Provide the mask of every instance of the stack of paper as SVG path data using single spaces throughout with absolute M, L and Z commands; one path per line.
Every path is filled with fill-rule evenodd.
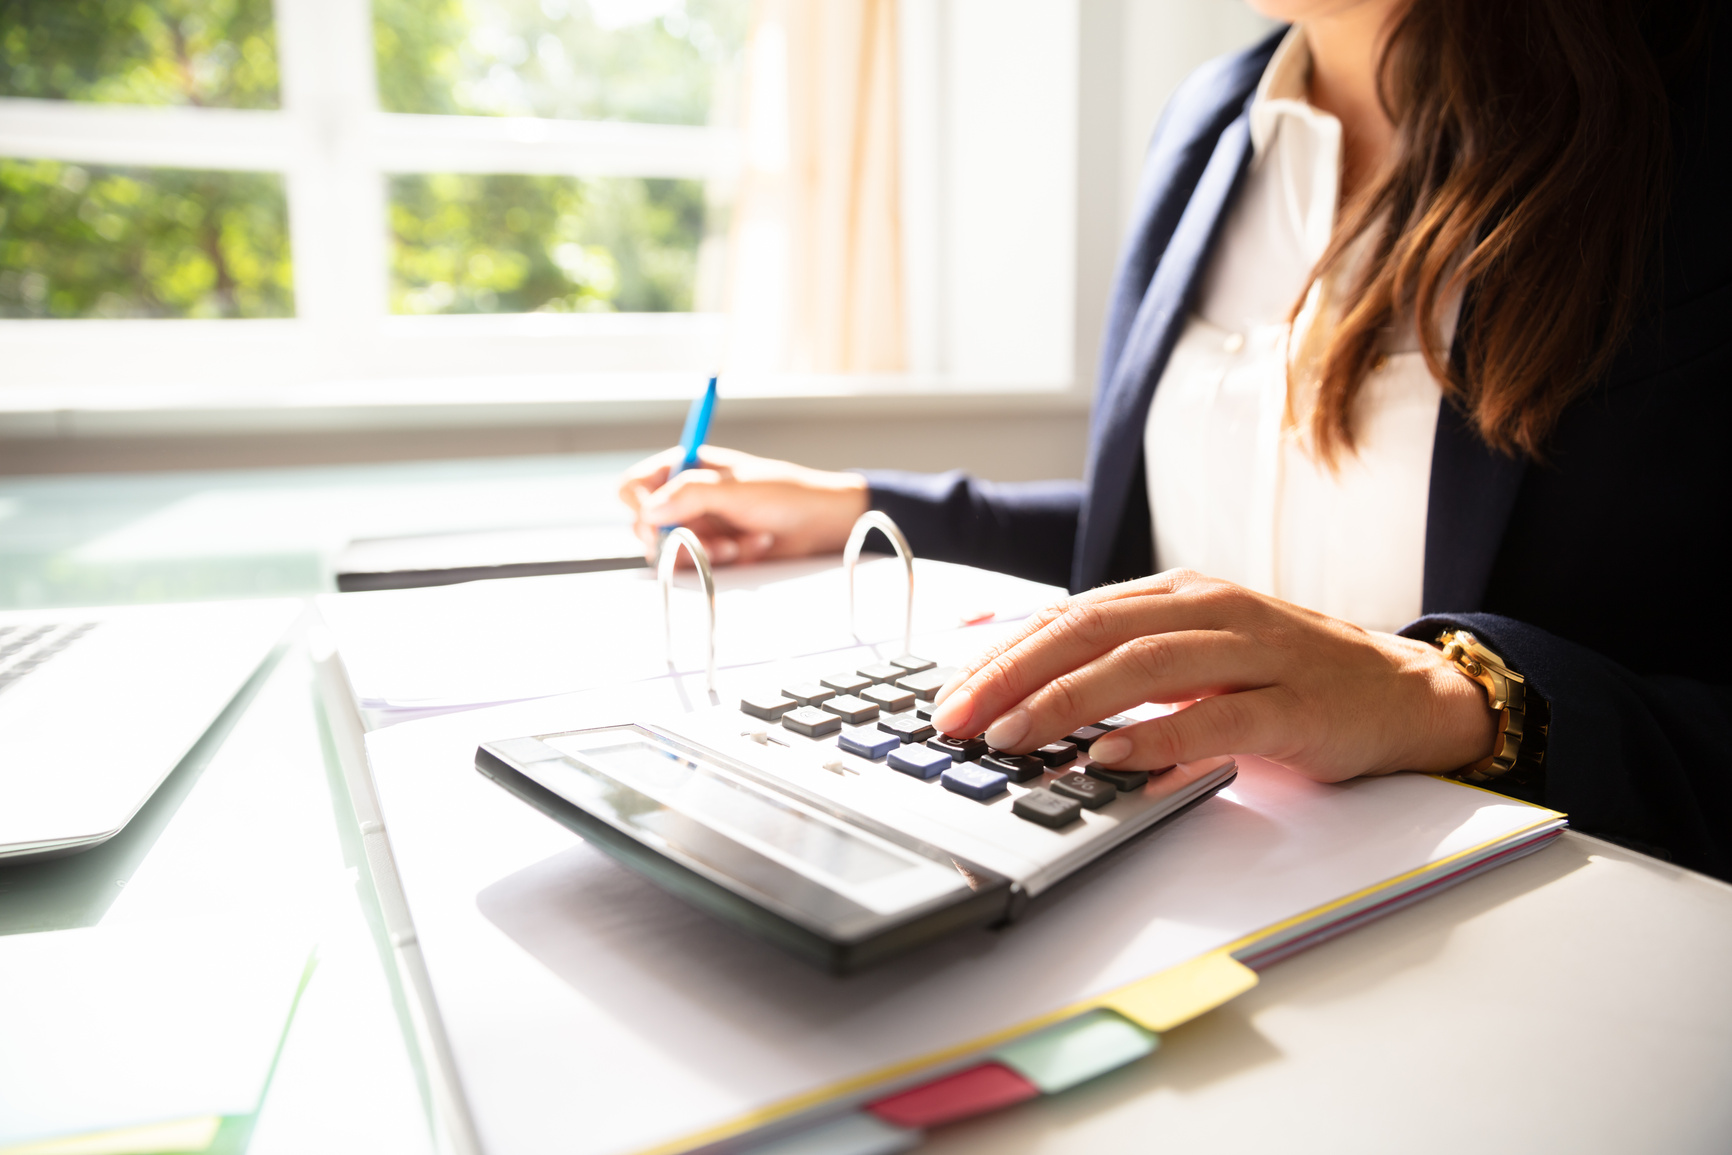
M 724 925 L 635 875 L 479 775 L 472 766 L 478 741 L 613 722 L 623 713 L 679 707 L 681 678 L 416 722 L 369 734 L 367 750 L 411 924 L 393 931 L 416 942 L 481 1146 L 495 1155 L 560 1149 L 578 1152 L 685 1151 L 820 1123 L 999 1053 L 1017 1036 L 1103 1007 L 1156 1034 L 1244 988 L 1258 966 L 1550 840 L 1563 824 L 1557 813 L 1443 780 L 1408 773 L 1326 786 L 1248 757 L 1235 785 L 1046 899 L 1007 931 L 969 930 L 860 975 L 836 979 Z
M 707 616 L 697 579 L 689 570 L 678 577 L 672 599 L 673 662 L 670 668 L 662 623 L 662 594 L 655 574 L 647 569 L 465 583 L 442 587 L 326 595 L 318 604 L 333 633 L 356 700 L 375 726 L 482 705 L 524 700 L 705 668 Z M 856 570 L 859 635 L 849 626 L 847 577 L 833 556 L 717 570 L 716 649 L 722 667 L 824 652 L 867 642 L 901 640 L 907 583 L 902 562 L 892 558 L 865 559 Z M 1064 595 L 1064 590 L 1000 574 L 920 559 L 915 562 L 915 629 L 918 634 L 950 629 L 965 621 L 1016 619 Z

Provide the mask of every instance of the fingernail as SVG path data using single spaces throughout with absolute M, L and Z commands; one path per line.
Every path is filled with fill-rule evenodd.
M 1111 734 L 1095 741 L 1089 748 L 1089 755 L 1095 762 L 1110 763 L 1119 761 L 1131 755 L 1133 745 L 1130 739 L 1121 735 Z
M 766 551 L 772 546 L 775 537 L 769 532 L 760 532 L 752 536 L 751 543 L 754 549 L 761 552 Z
M 723 564 L 734 561 L 738 556 L 740 551 L 738 545 L 733 539 L 723 538 L 716 541 L 711 549 L 715 562 Z
M 965 691 L 958 691 L 942 701 L 934 711 L 931 721 L 935 729 L 942 733 L 957 733 L 968 723 L 971 712 L 971 695 Z
M 999 749 L 1009 749 L 1020 743 L 1029 732 L 1031 721 L 1028 711 L 1022 708 L 1018 708 L 998 718 L 986 731 L 985 737 L 989 746 Z

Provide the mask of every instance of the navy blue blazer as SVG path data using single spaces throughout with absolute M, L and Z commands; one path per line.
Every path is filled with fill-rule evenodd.
M 1732 691 L 1727 638 L 1714 629 L 1732 519 L 1732 242 L 1732 39 L 1722 18 L 1698 74 L 1676 94 L 1676 175 L 1652 306 L 1604 380 L 1567 410 L 1540 463 L 1504 456 L 1485 445 L 1464 414 L 1445 402 L 1436 428 L 1426 527 L 1422 617 L 1402 632 L 1429 640 L 1448 624 L 1471 628 L 1521 672 L 1552 707 L 1544 798 L 1581 828 L 1632 843 L 1732 879 Z M 1247 109 L 1280 36 L 1202 67 L 1171 98 L 1149 148 L 1136 225 L 1117 272 L 1105 338 L 1085 480 L 994 485 L 964 476 L 869 472 L 872 504 L 897 520 L 919 555 L 980 565 L 1079 590 L 1150 574 L 1154 551 L 1141 452 L 1149 404 L 1252 151 Z

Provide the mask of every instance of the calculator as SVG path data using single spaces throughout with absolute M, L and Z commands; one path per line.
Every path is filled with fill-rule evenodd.
M 484 743 L 476 753 L 477 770 L 674 895 L 837 974 L 856 971 L 964 927 L 1008 924 L 1059 881 L 1226 786 L 1237 771 L 1232 758 L 1216 758 L 1164 773 L 1118 771 L 1094 765 L 1087 754 L 1094 739 L 1136 719 L 1117 715 L 1026 755 L 997 751 L 980 739 L 943 735 L 930 722 L 934 696 L 956 670 L 910 655 L 829 669 L 810 663 L 770 666 L 744 696 L 691 712 Z

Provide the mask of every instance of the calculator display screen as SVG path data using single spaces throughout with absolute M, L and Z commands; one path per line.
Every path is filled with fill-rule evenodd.
M 842 937 L 865 932 L 892 916 L 970 892 L 970 882 L 955 863 L 911 844 L 904 845 L 756 780 L 747 769 L 716 752 L 633 725 L 545 736 L 539 742 L 551 757 L 519 762 L 525 773 L 553 792 L 674 859 L 760 901 Z
M 917 862 L 833 822 L 823 820 L 779 798 L 709 768 L 682 752 L 643 738 L 583 751 L 583 759 L 648 794 L 665 797 L 679 813 L 713 827 L 730 830 L 778 848 L 817 873 L 853 884 L 869 883 L 892 875 L 919 869 Z M 654 816 L 633 816 L 653 829 L 668 829 L 667 809 Z

